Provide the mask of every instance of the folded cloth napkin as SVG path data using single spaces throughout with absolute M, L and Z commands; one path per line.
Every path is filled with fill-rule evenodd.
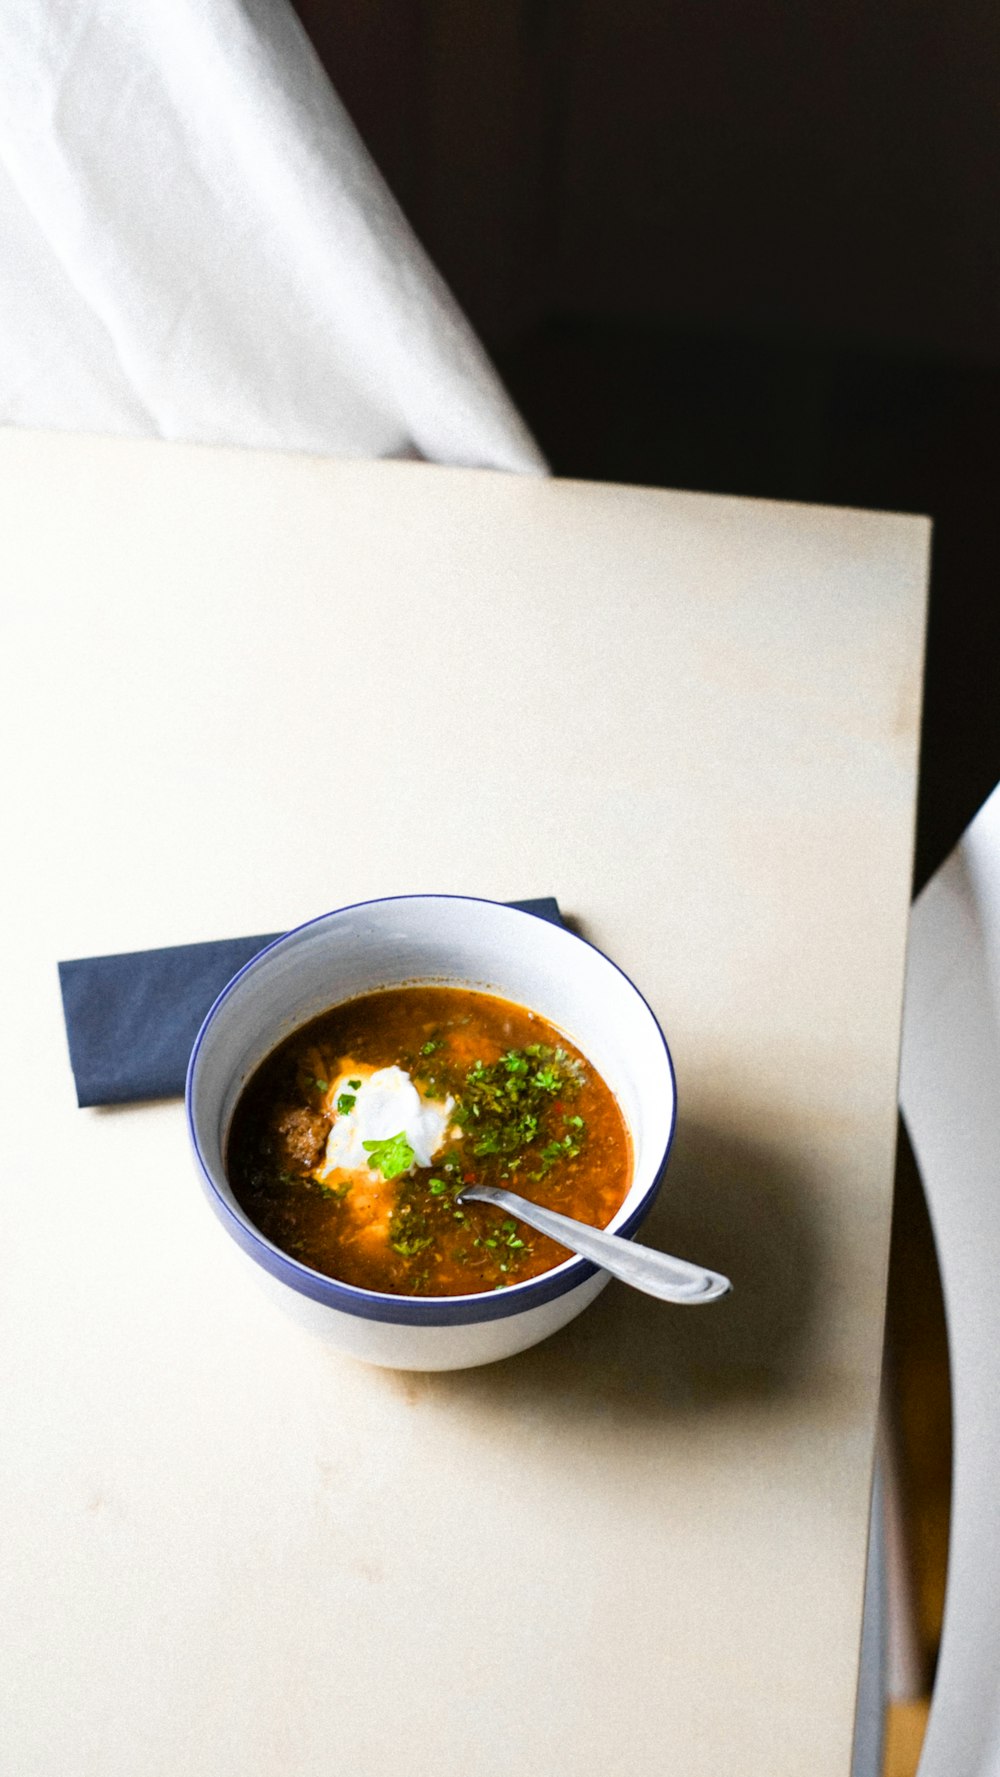
M 282 933 L 270 934 L 59 962 L 58 966 L 70 1057 L 80 1107 L 174 1097 L 183 1094 L 189 1056 L 202 1021 L 217 996 L 243 965 Z M 508 903 L 557 924 L 561 919 L 558 903 L 552 896 Z

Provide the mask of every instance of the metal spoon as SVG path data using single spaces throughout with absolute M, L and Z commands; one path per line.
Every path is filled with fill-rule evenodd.
M 693 1306 L 718 1299 L 733 1289 L 729 1278 L 583 1223 L 533 1203 L 502 1187 L 467 1185 L 456 1201 L 471 1199 L 495 1205 L 637 1289 L 664 1300 Z

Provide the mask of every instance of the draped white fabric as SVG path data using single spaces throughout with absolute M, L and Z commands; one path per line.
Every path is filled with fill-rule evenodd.
M 545 465 L 470 326 L 416 240 L 344 111 L 288 0 L 5 0 L 0 36 L 0 420 L 17 424 L 367 456 L 415 454 L 443 462 L 540 473 Z

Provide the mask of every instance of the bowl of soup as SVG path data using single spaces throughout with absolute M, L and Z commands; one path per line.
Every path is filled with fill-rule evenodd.
M 544 1339 L 582 1311 L 608 1282 L 608 1275 L 497 1208 L 462 1197 L 467 1186 L 494 1184 L 629 1239 L 650 1209 L 667 1164 L 676 1118 L 675 1079 L 667 1042 L 647 1002 L 616 964 L 574 933 L 526 911 L 471 897 L 419 894 L 347 906 L 308 922 L 267 947 L 234 977 L 210 1009 L 192 1051 L 185 1096 L 191 1142 L 208 1200 L 232 1238 L 270 1277 L 322 1307 L 324 1335 L 344 1352 L 378 1365 L 423 1370 L 469 1367 L 507 1357 Z

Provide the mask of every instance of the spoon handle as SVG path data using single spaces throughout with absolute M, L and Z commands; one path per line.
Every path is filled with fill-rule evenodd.
M 497 1206 L 639 1290 L 664 1300 L 685 1304 L 700 1304 L 714 1300 L 731 1291 L 731 1281 L 726 1277 L 570 1218 L 531 1202 L 502 1187 L 466 1186 L 458 1200 L 473 1199 Z

